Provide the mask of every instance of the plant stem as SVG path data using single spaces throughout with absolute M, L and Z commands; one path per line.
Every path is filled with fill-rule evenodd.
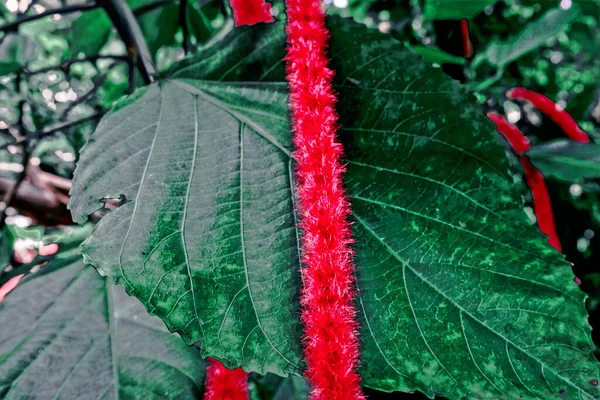
M 21 145 L 30 140 L 34 139 L 38 139 L 54 134 L 54 133 L 68 129 L 80 124 L 103 116 L 107 111 L 101 111 L 91 115 L 74 121 L 70 121 L 57 124 L 50 127 L 29 134 L 26 138 L 10 143 L 5 144 L 0 147 L 0 151 L 10 146 L 14 145 L 16 146 Z
M 48 10 L 39 14 L 30 15 L 19 18 L 15 21 L 9 22 L 1 26 L 0 27 L 0 31 L 7 31 L 16 30 L 21 24 L 29 22 L 50 16 L 56 14 L 64 14 L 83 11 L 94 9 L 100 6 L 96 3 L 89 3 L 83 4 L 72 5 L 54 9 Z
M 116 28 L 122 40 L 125 44 L 131 61 L 136 63 L 146 84 L 152 83 L 155 77 L 158 73 L 154 64 L 149 50 L 135 16 L 127 4 L 124 0 L 101 0 L 102 5 Z
M 49 72 L 55 70 L 66 70 L 70 68 L 72 64 L 80 63 L 84 63 L 88 62 L 93 63 L 101 59 L 112 59 L 118 61 L 127 61 L 127 56 L 123 55 L 97 55 L 83 58 L 79 58 L 67 59 L 61 62 L 60 64 L 42 68 L 32 71 L 28 70 L 24 70 L 23 73 L 27 75 L 32 75 L 44 73 Z
M 180 0 L 179 5 L 179 25 L 181 26 L 183 35 L 183 41 L 182 46 L 185 54 L 187 55 L 189 51 L 189 31 L 187 22 L 186 13 L 188 1 L 186 0 Z

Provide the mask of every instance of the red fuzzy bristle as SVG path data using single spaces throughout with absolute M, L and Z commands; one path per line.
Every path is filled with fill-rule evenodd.
M 268 23 L 275 21 L 270 10 L 270 5 L 263 0 L 230 0 L 230 4 L 233 10 L 234 18 L 236 26 L 251 25 L 262 22 Z
M 529 102 L 543 113 L 549 117 L 562 128 L 566 135 L 572 140 L 583 143 L 587 143 L 590 141 L 588 136 L 584 131 L 580 129 L 576 122 L 566 110 L 559 108 L 557 104 L 547 97 L 539 93 L 523 88 L 518 87 L 510 90 L 506 94 L 508 98 L 523 100 Z
M 224 367 L 222 363 L 217 360 L 208 358 L 207 376 L 205 384 L 205 389 L 204 400 L 247 400 L 249 397 L 247 383 L 248 374 L 240 368 L 231 370 Z
M 548 235 L 548 242 L 561 253 L 562 249 L 555 225 L 554 217 L 549 194 L 543 175 L 533 166 L 527 157 L 522 155 L 523 153 L 531 148 L 530 142 L 522 132 L 514 125 L 505 120 L 503 116 L 497 113 L 490 112 L 487 115 L 490 120 L 495 123 L 500 133 L 503 134 L 515 152 L 521 156 L 520 160 L 524 169 L 524 173 L 527 184 L 531 191 L 533 199 L 534 212 L 537 218 L 538 226 L 541 232 Z
M 336 139 L 338 117 L 335 110 L 336 97 L 332 87 L 333 71 L 328 68 L 327 45 L 329 39 L 322 2 L 318 0 L 286 0 L 288 22 L 286 30 L 288 43 L 286 59 L 294 137 L 298 201 L 299 225 L 302 231 L 302 271 L 304 286 L 301 293 L 302 318 L 305 328 L 303 340 L 307 365 L 306 376 L 312 385 L 311 399 L 343 400 L 350 399 L 365 399 L 360 389 L 360 378 L 357 371 L 359 353 L 358 328 L 354 304 L 355 288 L 351 232 L 348 220 L 350 207 L 342 186 L 342 175 L 345 169 L 340 160 L 343 150 L 342 146 Z

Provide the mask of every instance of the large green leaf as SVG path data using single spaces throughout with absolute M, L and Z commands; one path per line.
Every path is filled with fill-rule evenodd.
M 201 398 L 204 364 L 195 348 L 189 348 L 178 338 L 168 332 L 160 320 L 147 314 L 138 300 L 127 296 L 122 288 L 117 287 L 98 275 L 94 269 L 83 264 L 80 256 L 75 256 L 67 263 L 63 261 L 51 263 L 39 272 L 28 276 L 0 304 L 0 398 L 7 400 L 16 399 L 187 399 Z
M 471 98 L 461 93 L 455 83 L 394 40 L 349 21 L 330 19 L 332 64 L 335 71 L 347 167 L 346 186 L 352 202 L 359 295 L 357 302 L 361 331 L 363 384 L 385 390 L 421 391 L 450 397 L 491 398 L 592 398 L 600 394 L 595 382 L 599 375 L 581 294 L 568 264 L 527 221 L 519 195 L 512 189 L 502 148 L 493 138 L 493 128 Z M 298 319 L 299 265 L 293 196 L 291 147 L 283 58 L 286 44 L 281 24 L 266 27 L 240 28 L 216 47 L 180 63 L 168 79 L 137 93 L 135 101 L 104 118 L 83 154 L 75 175 L 71 208 L 75 219 L 81 222 L 102 205 L 101 199 L 124 195 L 128 202 L 102 219 L 82 248 L 89 262 L 120 283 L 189 343 L 200 342 L 203 356 L 217 357 L 230 366 L 244 366 L 249 372 L 301 373 L 300 326 Z

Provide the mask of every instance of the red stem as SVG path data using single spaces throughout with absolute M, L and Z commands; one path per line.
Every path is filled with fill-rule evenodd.
M 543 176 L 531 163 L 527 157 L 522 155 L 525 151 L 529 150 L 531 146 L 528 139 L 515 125 L 511 124 L 500 114 L 491 112 L 487 114 L 488 118 L 497 125 L 499 131 L 507 140 L 515 152 L 520 155 L 520 160 L 524 170 L 526 182 L 532 193 L 534 210 L 540 231 L 548 236 L 548 240 L 551 245 L 560 252 L 562 252 L 561 244 L 556 229 L 549 193 Z
M 286 28 L 288 44 L 286 57 L 287 79 L 289 83 L 292 126 L 294 135 L 299 221 L 302 233 L 302 274 L 304 286 L 301 292 L 301 319 L 304 324 L 304 352 L 307 365 L 306 376 L 312 386 L 311 400 L 329 400 L 364 399 L 360 386 L 360 378 L 356 370 L 359 356 L 358 329 L 354 304 L 355 287 L 351 231 L 348 220 L 350 206 L 342 186 L 342 175 L 345 169 L 340 159 L 343 151 L 342 146 L 336 139 L 338 117 L 335 110 L 336 99 L 332 86 L 333 71 L 328 68 L 327 45 L 329 38 L 322 1 L 318 0 L 286 0 L 288 23 Z
M 516 99 L 526 101 L 530 103 L 550 118 L 561 127 L 566 135 L 572 140 L 583 143 L 588 143 L 590 140 L 588 136 L 584 131 L 580 129 L 576 122 L 568 112 L 562 109 L 548 97 L 525 88 L 518 87 L 512 89 L 507 92 L 506 96 L 511 99 Z

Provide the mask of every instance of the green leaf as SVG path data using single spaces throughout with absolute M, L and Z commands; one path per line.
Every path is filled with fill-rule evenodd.
M 187 23 L 192 33 L 196 39 L 198 43 L 203 44 L 207 42 L 210 38 L 212 34 L 212 28 L 209 21 L 206 17 L 201 9 L 196 9 L 193 4 L 193 2 L 188 2 L 187 4 L 186 13 Z
M 175 44 L 175 35 L 179 29 L 178 20 L 178 5 L 175 3 L 169 3 L 157 9 L 139 16 L 137 19 L 151 54 L 155 56 L 157 51 L 163 46 Z M 147 0 L 135 0 L 130 2 L 133 9 L 140 7 L 151 2 Z
M 328 23 L 332 36 L 330 44 L 347 166 L 346 187 L 352 203 L 359 296 L 357 300 L 361 330 L 362 376 L 364 385 L 385 390 L 419 391 L 455 398 L 555 398 L 559 396 L 590 399 L 600 394 L 593 380 L 599 377 L 583 298 L 569 265 L 527 221 L 519 194 L 512 188 L 503 149 L 490 134 L 494 129 L 470 96 L 464 95 L 453 81 L 389 37 L 347 20 L 331 18 Z M 285 40 L 281 23 L 268 26 L 238 28 L 218 46 L 181 62 L 166 81 L 149 86 L 134 102 L 104 117 L 75 172 L 70 208 L 76 221 L 82 222 L 109 197 L 125 196 L 128 202 L 102 219 L 82 249 L 90 263 L 122 284 L 189 343 L 199 342 L 203 357 L 211 356 L 253 372 L 298 373 L 302 370 L 298 300 L 300 281 L 292 179 L 291 138 L 288 115 L 284 64 Z
M 37 273 L 25 277 L 0 305 L 0 397 L 5 400 L 31 398 L 50 398 L 71 399 L 92 398 L 169 399 L 201 399 L 204 364 L 195 349 L 186 347 L 181 340 L 168 332 L 160 320 L 148 315 L 139 301 L 126 295 L 123 289 L 112 285 L 107 279 L 100 277 L 94 269 L 82 263 L 80 256 L 71 256 L 69 262 L 53 262 Z
M 435 19 L 439 20 L 444 19 L 460 19 L 473 17 L 484 9 L 484 8 L 497 2 L 499 0 L 425 0 L 425 7 L 423 17 L 426 19 Z
M 268 374 L 264 376 L 259 376 L 255 374 L 251 374 L 249 378 L 249 391 L 251 400 L 304 400 L 308 399 L 309 391 L 310 387 L 307 381 L 300 377 L 292 376 L 285 378 L 280 377 L 273 374 Z
M 70 43 L 70 52 L 75 58 L 79 53 L 83 53 L 88 56 L 93 56 L 99 54 L 109 37 L 113 23 L 102 8 L 84 12 L 72 23 Z
M 593 179 L 600 178 L 600 145 L 596 143 L 580 143 L 567 140 L 556 140 L 551 142 L 534 146 L 527 154 L 533 164 L 546 176 L 550 176 L 568 182 L 576 182 L 582 179 Z
M 0 76 L 11 74 L 16 72 L 28 64 L 28 62 L 32 60 L 38 47 L 36 43 L 31 39 L 28 36 L 16 34 L 7 34 L 0 43 Z
M 98 54 L 109 38 L 112 27 L 112 22 L 103 9 L 83 12 L 73 23 L 71 37 L 71 53 L 75 56 L 82 52 L 89 56 Z M 178 27 L 178 6 L 174 3 L 170 3 L 149 12 L 145 13 L 137 18 L 139 24 L 152 55 L 155 55 L 161 46 L 173 44 Z M 128 5 L 134 10 L 152 4 L 153 0 L 129 0 Z
M 450 54 L 439 49 L 440 48 L 418 45 L 410 45 L 409 43 L 405 43 L 406 46 L 415 52 L 422 55 L 425 59 L 431 63 L 435 63 L 440 64 L 449 63 L 454 64 L 463 65 L 467 62 L 464 58 Z
M 574 3 L 569 9 L 565 10 L 558 8 L 550 10 L 538 19 L 525 25 L 524 29 L 514 38 L 505 42 L 494 41 L 488 47 L 483 55 L 490 65 L 496 66 L 501 68 L 542 45 L 550 39 L 567 30 L 574 21 L 581 15 L 580 8 Z

